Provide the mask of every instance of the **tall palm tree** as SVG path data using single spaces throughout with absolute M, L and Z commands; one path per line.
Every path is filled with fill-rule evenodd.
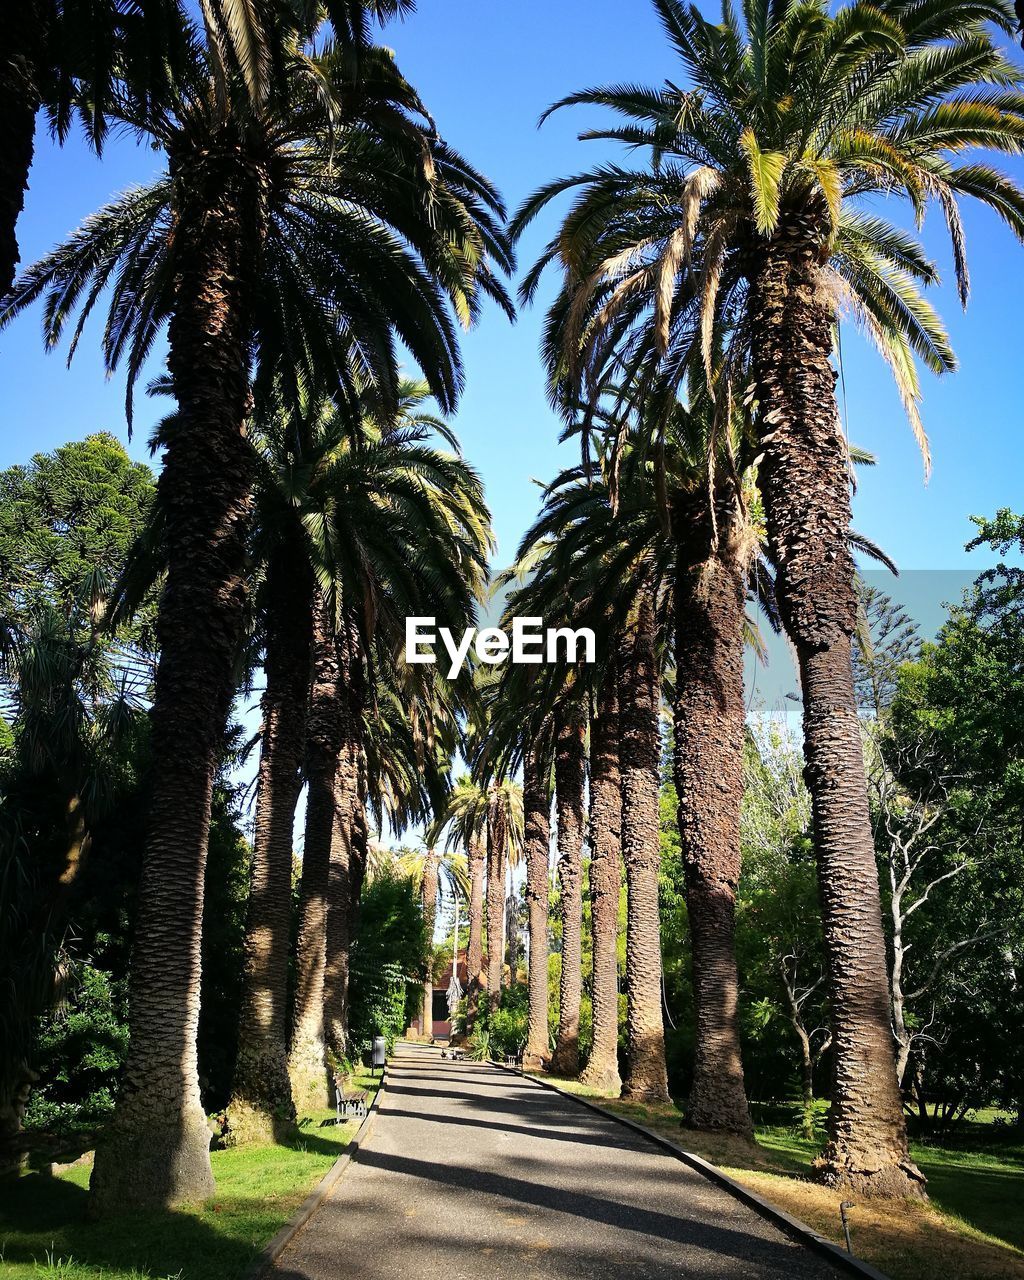
M 655 1080 L 649 1096 L 667 1096 L 667 1087 L 658 1093 L 656 1059 L 661 1054 L 660 1079 L 666 1079 L 663 1032 L 647 1034 L 653 1018 L 661 1029 L 660 924 L 657 908 L 657 869 L 661 858 L 657 829 L 659 752 L 656 692 L 647 691 L 655 715 L 648 726 L 642 715 L 633 722 L 646 730 L 641 757 L 629 770 L 629 804 L 642 806 L 627 813 L 621 715 L 636 696 L 636 671 L 622 660 L 630 620 L 637 616 L 638 601 L 654 592 L 664 608 L 668 558 L 645 472 L 639 472 L 641 484 L 622 482 L 615 510 L 602 467 L 586 466 L 563 473 L 547 488 L 541 514 L 520 543 L 517 564 L 504 576 L 530 579 L 509 597 L 505 611 L 591 626 L 600 638 L 597 687 L 589 690 L 603 705 L 609 697 L 604 679 L 614 668 L 619 711 L 618 762 L 623 851 L 627 829 L 631 834 L 632 875 L 628 875 L 627 975 L 633 1016 L 626 1021 L 630 1060 L 637 1062 L 636 1087 L 640 1095 L 644 1079 Z M 616 975 L 609 973 L 608 957 L 616 942 L 606 936 L 611 914 L 601 907 L 602 939 L 597 949 L 604 963 L 595 1014 L 602 1019 L 594 1033 L 607 1061 L 618 1034 Z M 567 691 L 566 669 L 551 667 L 548 679 L 509 698 L 519 734 L 532 730 Z M 598 794 L 607 802 L 611 757 L 599 727 L 597 748 Z M 653 850 L 645 842 L 652 793 L 656 824 Z M 653 657 L 660 686 L 662 644 L 654 624 Z M 653 856 L 654 911 L 650 910 L 651 879 L 643 877 Z M 568 686 L 587 678 L 586 667 L 572 673 Z M 653 733 L 654 773 L 647 767 Z M 658 993 L 654 1003 L 649 998 L 652 988 Z M 603 888 L 605 868 L 598 867 Z
M 487 786 L 486 863 L 487 983 L 487 1005 L 492 1010 L 500 1004 L 505 944 L 506 902 L 506 875 L 510 866 L 517 863 L 522 851 L 524 823 L 522 787 L 508 779 L 500 781 L 493 780 Z
M 529 937 L 528 994 L 528 1021 L 523 1063 L 526 1069 L 540 1069 L 548 1064 L 550 1049 L 548 982 L 548 927 L 550 900 L 550 877 L 551 747 L 550 732 L 543 731 L 527 746 L 523 758 L 524 853 L 526 864 L 526 891 Z
M 557 871 L 560 893 L 560 912 L 562 929 L 559 1022 L 550 1068 L 554 1073 L 568 1077 L 576 1077 L 580 1071 L 579 1028 L 582 982 L 582 853 L 584 838 L 584 790 L 586 766 L 586 718 L 577 698 L 556 712 L 555 731 L 555 800 L 558 856 Z
M 167 442 L 160 484 L 166 508 L 167 577 L 158 623 L 161 654 L 152 717 L 156 758 L 132 980 L 132 1042 L 119 1107 L 94 1167 L 93 1188 L 98 1210 L 199 1200 L 210 1194 L 209 1132 L 200 1102 L 196 1058 L 203 875 L 216 754 L 233 692 L 234 665 L 245 616 L 245 552 L 254 464 L 245 430 L 253 385 L 306 360 L 345 388 L 351 342 L 358 337 L 363 376 L 394 401 L 397 386 L 392 334 L 400 331 L 445 408 L 459 391 L 458 356 L 446 300 L 464 316 L 475 315 L 481 294 L 496 292 L 486 262 L 493 247 L 503 260 L 499 201 L 484 181 L 434 137 L 415 95 L 383 52 L 361 54 L 354 91 L 352 59 L 337 47 L 313 58 L 293 41 L 281 51 L 282 87 L 254 95 L 214 23 L 161 111 L 129 98 L 119 106 L 119 118 L 166 149 L 168 173 L 116 200 L 17 282 L 1 316 L 6 321 L 47 292 L 46 339 L 53 346 L 77 308 L 80 326 L 110 283 L 110 313 L 103 340 L 108 368 L 126 358 L 131 384 L 165 320 L 168 327 L 168 367 L 179 413 Z
M 262 1135 L 293 1116 L 294 1106 L 287 1064 L 287 978 L 292 899 L 293 828 L 306 754 L 307 703 L 310 689 L 315 580 L 300 522 L 288 511 L 275 529 L 275 544 L 267 552 L 265 577 L 257 596 L 257 615 L 263 618 L 265 691 L 262 700 L 261 740 L 237 1052 L 227 1123 L 234 1142 Z M 311 975 L 299 972 L 300 987 L 309 981 Z
M 745 1089 L 740 1047 L 739 988 L 735 948 L 735 912 L 740 873 L 740 817 L 743 792 L 745 611 L 749 573 L 756 548 L 731 471 L 723 468 L 716 476 L 710 498 L 705 482 L 675 490 L 673 504 L 675 552 L 675 681 L 673 702 L 674 766 L 686 901 L 691 934 L 696 1031 L 693 1080 L 686 1108 L 687 1126 L 734 1132 L 752 1138 L 753 1130 Z
M 621 837 L 622 810 L 618 689 L 619 676 L 614 657 L 610 657 L 596 702 L 596 709 L 590 725 L 590 873 L 592 940 L 591 996 L 593 1012 L 593 1044 L 587 1064 L 580 1081 L 606 1094 L 617 1096 L 622 1087 L 618 1064 L 618 927 L 620 896 L 622 884 Z
M 439 892 L 456 899 L 466 898 L 469 890 L 466 860 L 462 853 L 450 850 L 440 851 L 430 844 L 422 849 L 403 852 L 397 861 L 401 872 L 409 877 L 419 891 L 431 949 L 424 978 L 421 1008 L 421 1036 L 430 1041 L 433 1037 L 433 971 L 433 946 Z
M 620 771 L 622 802 L 622 851 L 628 890 L 626 966 L 628 1063 L 622 1095 L 642 1101 L 665 1101 L 669 1099 L 664 1042 L 658 877 L 660 866 L 660 747 L 659 714 L 660 667 L 657 656 L 656 590 L 652 582 L 641 588 L 628 626 L 623 649 L 620 694 Z
M 863 207 L 873 194 L 903 194 L 921 217 L 929 200 L 938 203 L 948 224 L 960 297 L 966 302 L 968 285 L 959 199 L 969 195 L 988 205 L 1024 239 L 1024 192 L 995 167 L 962 155 L 973 147 L 1019 153 L 1024 137 L 1020 76 L 983 26 L 988 19 L 1009 33 L 1016 23 L 1008 3 L 924 5 L 853 3 L 832 14 L 822 2 L 794 9 L 762 0 L 726 12 L 721 28 L 677 0 L 654 0 L 692 88 L 591 90 L 567 100 L 612 106 L 626 123 L 592 134 L 651 149 L 652 165 L 631 171 L 613 165 L 552 184 L 523 206 L 520 229 L 558 192 L 579 187 L 576 208 L 543 260 L 562 259 L 567 284 L 552 313 L 549 350 L 570 377 L 597 386 L 595 367 L 614 354 L 642 382 L 657 368 L 679 381 L 696 362 L 710 371 L 715 330 L 728 332 L 727 363 L 750 361 L 769 549 L 778 570 L 778 604 L 800 664 L 805 736 L 831 982 L 836 1071 L 829 1144 L 819 1168 L 827 1181 L 878 1194 L 923 1194 L 923 1180 L 910 1160 L 893 1064 L 883 934 L 850 659 L 856 608 L 849 540 L 850 491 L 847 455 L 835 395 L 833 327 L 844 310 L 861 323 L 889 365 L 923 448 L 915 354 L 937 373 L 955 367 L 946 332 L 919 290 L 938 276 L 916 238 Z M 526 282 L 535 289 L 543 261 Z
M 483 934 L 484 890 L 486 859 L 487 793 L 467 774 L 458 778 L 436 820 L 436 825 L 428 836 L 439 843 L 444 836 L 448 848 L 456 843 L 465 849 L 469 882 L 468 901 L 467 990 L 467 1028 L 471 1029 L 478 1012 L 483 972 Z
M 404 788 L 398 778 L 406 753 L 395 738 L 403 721 L 411 731 L 412 770 L 418 787 L 430 776 L 429 743 L 438 737 L 440 717 L 454 723 L 456 706 L 436 712 L 427 704 L 444 682 L 436 667 L 403 668 L 405 687 L 393 687 L 406 616 L 430 611 L 456 630 L 472 624 L 483 586 L 490 541 L 489 519 L 478 477 L 456 453 L 439 450 L 428 441 L 435 434 L 452 449 L 457 443 L 442 420 L 425 411 L 426 384 L 406 382 L 400 386 L 400 412 L 390 417 L 377 410 L 365 413 L 354 440 L 346 412 L 331 400 L 319 399 L 306 414 L 306 456 L 293 458 L 291 431 L 277 432 L 279 487 L 299 516 L 318 585 L 313 647 L 315 674 L 308 719 L 306 773 L 309 788 L 300 897 L 299 980 L 294 1008 L 290 1068 L 296 1102 L 305 1109 L 322 1103 L 325 1089 L 324 1056 L 327 1044 L 341 1058 L 347 1050 L 347 963 L 365 860 L 367 773 L 373 773 L 375 794 Z M 386 744 L 374 749 L 378 725 L 388 734 Z M 405 825 L 393 810 L 393 826 Z

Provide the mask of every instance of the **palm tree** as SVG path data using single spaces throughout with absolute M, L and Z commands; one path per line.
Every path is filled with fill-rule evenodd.
M 290 431 L 276 433 L 280 489 L 299 516 L 318 583 L 313 638 L 314 679 L 308 720 L 306 774 L 309 786 L 300 903 L 298 979 L 289 1065 L 296 1102 L 305 1109 L 323 1102 L 325 1047 L 341 1058 L 347 1052 L 347 964 L 365 861 L 367 779 L 373 776 L 375 796 L 390 790 L 395 828 L 419 814 L 398 815 L 400 793 L 421 787 L 431 778 L 429 743 L 440 738 L 442 721 L 454 724 L 460 693 L 449 687 L 435 667 L 402 668 L 393 660 L 402 643 L 405 617 L 430 611 L 456 630 L 472 624 L 483 588 L 491 528 L 479 478 L 457 454 L 439 450 L 427 442 L 431 434 L 457 449 L 454 437 L 442 421 L 424 410 L 425 383 L 403 382 L 397 415 L 366 412 L 354 440 L 346 413 L 332 401 L 320 399 L 306 413 L 306 457 L 292 459 Z M 377 727 L 386 728 L 387 742 L 375 747 Z M 413 740 L 401 744 L 401 724 L 408 725 Z M 404 686 L 391 687 L 401 670 Z M 411 755 L 407 776 L 399 777 Z
M 621 846 L 622 797 L 621 792 L 618 687 L 619 676 L 614 657 L 610 657 L 598 697 L 590 729 L 590 871 L 592 942 L 591 996 L 593 1012 L 593 1042 L 590 1056 L 580 1081 L 607 1095 L 617 1096 L 622 1089 L 618 1065 L 618 926 L 622 881 Z
M 488 185 L 433 136 L 418 100 L 384 52 L 359 54 L 360 91 L 352 92 L 352 59 L 336 48 L 312 59 L 293 41 L 281 51 L 283 87 L 256 96 L 230 56 L 224 32 L 214 26 L 200 42 L 170 104 L 156 112 L 130 98 L 119 106 L 119 118 L 165 147 L 168 173 L 116 200 L 15 284 L 1 318 L 7 321 L 42 293 L 48 293 L 46 339 L 53 347 L 77 306 L 82 322 L 110 282 L 110 318 L 102 339 L 108 368 L 126 358 L 132 383 L 164 320 L 168 321 L 169 373 L 180 412 L 167 441 L 161 484 L 166 513 L 167 577 L 158 623 L 161 655 L 152 714 L 155 756 L 161 761 L 153 780 L 132 989 L 132 1042 L 120 1104 L 96 1163 L 92 1184 L 98 1209 L 200 1200 L 210 1193 L 209 1132 L 201 1106 L 195 1057 L 203 874 L 216 753 L 233 692 L 234 665 L 245 616 L 245 553 L 254 463 L 244 426 L 250 410 L 252 356 L 255 386 L 305 360 L 344 388 L 352 339 L 357 337 L 363 376 L 394 402 L 397 387 L 392 336 L 397 328 L 446 409 L 459 391 L 458 357 L 446 299 L 466 318 L 475 314 L 482 293 L 500 294 L 486 264 L 492 247 L 503 261 L 499 203 Z
M 700 467 L 693 483 L 673 490 L 675 676 L 673 701 L 674 767 L 686 901 L 691 934 L 696 1031 L 693 1080 L 685 1111 L 689 1127 L 733 1132 L 752 1138 L 753 1130 L 745 1089 L 740 1047 L 739 988 L 734 938 L 736 902 L 740 873 L 740 815 L 743 795 L 745 614 L 749 573 L 757 548 L 732 471 L 724 466 L 716 472 L 710 496 Z
M 9 7 L 5 19 L 5 52 L 0 64 L 0 172 L 0 298 L 12 287 L 20 257 L 15 227 L 23 207 L 34 153 L 36 121 L 41 108 L 45 110 L 53 136 L 63 145 L 78 114 L 90 145 L 100 154 L 108 129 L 108 118 L 124 88 L 155 103 L 170 92 L 173 76 L 180 71 L 187 49 L 183 9 L 176 0 L 25 0 Z
M 660 863 L 660 753 L 659 708 L 660 669 L 657 657 L 656 591 L 652 582 L 642 586 L 628 626 L 623 649 L 619 708 L 622 811 L 622 851 L 626 872 L 628 896 L 626 960 L 628 1065 L 622 1096 L 649 1102 L 669 1100 L 664 1041 L 658 883 Z
M 261 742 L 237 1052 L 227 1123 L 234 1142 L 262 1135 L 295 1115 L 287 1063 L 287 977 L 292 898 L 292 863 L 294 816 L 302 784 L 306 744 L 307 703 L 310 688 L 313 623 L 314 577 L 300 523 L 287 511 L 274 529 L 276 538 L 266 557 L 266 575 L 257 596 L 257 615 L 263 617 L 265 690 L 262 700 Z M 310 979 L 308 974 L 299 973 L 300 987 Z
M 466 850 L 469 886 L 468 897 L 469 932 L 467 950 L 467 1029 L 471 1030 L 477 1016 L 483 975 L 483 920 L 486 853 L 487 793 L 467 774 L 458 778 L 437 818 L 435 826 L 427 836 L 438 843 L 446 831 L 447 848 L 456 843 Z
M 649 477 L 640 469 L 638 484 L 631 481 L 635 468 L 625 473 L 614 512 L 603 467 L 584 466 L 564 473 L 548 486 L 540 516 L 521 541 L 515 566 L 504 577 L 531 580 L 509 596 L 505 611 L 589 625 L 601 639 L 598 687 L 589 691 L 604 706 L 609 698 L 605 678 L 614 668 L 619 716 L 618 741 L 622 847 L 626 850 L 625 832 L 630 832 L 627 955 L 631 1017 L 627 1021 L 630 1061 L 636 1063 L 635 1083 L 639 1096 L 650 1086 L 650 1096 L 667 1097 L 667 1085 L 659 1092 L 657 1082 L 666 1078 L 661 1010 L 660 924 L 657 907 L 659 751 L 656 692 L 646 691 L 654 718 L 633 715 L 634 735 L 641 748 L 639 765 L 624 769 L 623 715 L 636 697 L 636 671 L 623 658 L 630 621 L 638 616 L 639 602 L 653 591 L 665 602 L 668 556 L 650 495 Z M 566 691 L 565 669 L 551 668 L 552 675 L 509 698 L 517 733 L 533 732 Z M 601 905 L 602 938 L 597 950 L 604 962 L 597 1011 L 603 1020 L 594 1035 L 607 1056 L 618 1035 L 616 976 L 608 971 L 608 956 L 616 942 L 606 936 L 610 915 Z M 598 795 L 607 802 L 610 743 L 600 741 L 604 730 L 598 727 Z M 652 641 L 659 685 L 661 669 L 656 625 Z M 653 848 L 649 846 L 649 813 L 652 795 L 655 819 Z M 586 667 L 572 673 L 571 683 L 585 679 Z M 647 766 L 653 736 L 654 774 Z M 605 888 L 604 868 L 598 867 L 600 883 Z M 502 725 L 500 736 L 511 737 L 511 731 Z M 653 864 L 654 878 L 645 875 Z M 629 774 L 628 802 L 625 778 Z
M 494 781 L 487 784 L 486 863 L 487 972 L 487 1004 L 493 1010 L 500 1003 L 505 945 L 506 875 L 510 867 L 517 864 L 523 845 L 524 816 L 522 787 L 509 780 Z
M 430 845 L 419 850 L 405 851 L 398 858 L 399 871 L 410 878 L 419 891 L 430 944 L 422 995 L 421 1036 L 428 1040 L 433 1040 L 433 944 L 439 891 L 455 899 L 467 897 L 469 889 L 466 859 L 461 853 L 448 850 L 442 852 Z
M 551 750 L 550 733 L 542 731 L 525 750 L 523 758 L 524 849 L 526 865 L 526 891 L 529 933 L 528 996 L 528 1022 L 523 1064 L 526 1069 L 539 1069 L 547 1065 L 550 1053 L 548 994 L 548 925 L 550 901 L 550 874 Z
M 595 368 L 614 353 L 641 382 L 657 368 L 678 381 L 695 362 L 710 371 L 715 330 L 728 332 L 727 362 L 751 367 L 769 551 L 778 568 L 779 609 L 798 656 L 804 697 L 805 737 L 831 980 L 836 1075 L 829 1144 L 819 1168 L 827 1181 L 879 1194 L 923 1194 L 923 1180 L 910 1160 L 893 1061 L 882 925 L 849 654 L 856 610 L 849 542 L 850 484 L 832 363 L 834 325 L 845 310 L 862 324 L 892 370 L 912 424 L 923 448 L 915 354 L 937 373 L 955 367 L 946 332 L 919 290 L 938 277 L 916 238 L 862 207 L 873 194 L 904 194 L 921 217 L 929 200 L 939 203 L 949 228 L 960 296 L 966 302 L 968 285 L 959 199 L 969 195 L 992 207 L 1020 239 L 1024 237 L 1024 193 L 994 166 L 962 157 L 972 147 L 1019 153 L 1024 133 L 1018 75 L 982 25 L 987 18 L 1008 32 L 1016 25 L 1008 3 L 952 3 L 935 12 L 904 3 L 852 4 L 832 15 L 818 2 L 796 11 L 760 0 L 713 27 L 680 0 L 656 0 L 656 9 L 694 88 L 595 90 L 566 100 L 609 105 L 626 118 L 624 125 L 592 134 L 651 149 L 653 164 L 634 172 L 611 165 L 547 187 L 523 207 L 519 229 L 558 192 L 581 187 L 575 210 L 543 260 L 562 259 L 567 285 L 552 314 L 550 352 L 570 378 L 598 384 Z M 534 289 L 543 261 L 526 281 Z
M 555 715 L 555 797 L 558 856 L 557 870 L 560 893 L 560 912 L 562 929 L 559 1022 L 550 1068 L 556 1074 L 572 1078 L 579 1074 L 579 1027 L 582 981 L 582 852 L 584 836 L 584 802 L 586 719 L 578 701 L 561 708 Z

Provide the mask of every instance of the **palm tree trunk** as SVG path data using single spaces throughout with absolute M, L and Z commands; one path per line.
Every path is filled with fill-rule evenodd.
M 547 752 L 544 743 L 532 745 L 525 753 L 523 767 L 524 848 L 526 865 L 526 895 L 528 910 L 529 937 L 528 1024 L 523 1064 L 528 1071 L 544 1068 L 549 1056 L 548 971 L 549 860 L 550 840 L 550 798 L 547 777 Z
M 622 850 L 627 879 L 626 979 L 627 983 L 627 1071 L 622 1095 L 642 1101 L 669 1101 L 662 1006 L 659 897 L 660 841 L 659 802 L 660 785 L 659 676 L 656 655 L 655 604 L 651 588 L 645 588 L 624 644 L 619 702 L 620 720 L 620 761 L 622 808 Z
M 23 208 L 34 151 L 35 119 L 40 106 L 40 93 L 37 85 L 35 61 L 42 19 L 35 4 L 22 0 L 8 8 L 5 17 L 4 51 L 0 56 L 0 300 L 9 291 L 15 278 L 20 257 L 16 227 Z
M 468 848 L 468 867 L 470 882 L 469 921 L 469 931 L 467 951 L 467 1030 L 471 1030 L 478 1012 L 483 964 L 483 907 L 486 849 L 484 842 L 474 839 Z
M 366 806 L 367 798 L 367 765 L 364 738 L 362 700 L 360 694 L 354 702 L 352 711 L 357 739 L 357 768 L 358 776 L 353 819 L 351 854 L 352 864 L 350 869 L 351 901 L 350 913 L 351 917 L 350 936 L 354 943 L 358 931 L 362 890 L 366 875 L 369 852 L 370 829 Z
M 359 858 L 355 851 L 360 814 L 361 727 L 358 723 L 354 686 L 362 663 L 361 648 L 358 632 L 351 620 L 343 618 L 334 638 L 338 677 L 338 683 L 334 700 L 336 759 L 334 771 L 333 818 L 329 860 L 324 987 L 324 1022 L 326 1045 L 336 1060 L 348 1055 L 348 995 L 353 918 L 353 875 Z
M 438 857 L 434 851 L 430 850 L 425 858 L 421 886 L 421 895 L 423 914 L 427 928 L 428 944 L 427 970 L 423 986 L 421 1028 L 421 1035 L 428 1040 L 433 1039 L 433 947 L 438 889 Z
M 742 1070 L 738 1008 L 738 979 L 734 941 L 736 897 L 740 873 L 740 815 L 743 793 L 744 687 L 744 616 L 746 583 L 730 541 L 732 515 L 726 498 L 719 516 L 719 553 L 710 553 L 710 530 L 705 493 L 693 503 L 678 502 L 674 514 L 677 544 L 675 587 L 675 628 L 674 767 L 686 899 L 691 935 L 696 1032 L 693 1079 L 686 1109 L 687 1126 L 754 1136 Z
M 318 590 L 313 609 L 313 675 L 307 724 L 306 761 L 307 794 L 294 1003 L 289 1068 L 293 1099 L 300 1113 L 327 1108 L 329 1101 L 327 1085 L 324 1001 L 328 914 L 328 894 L 336 816 L 335 796 L 340 749 L 340 669 L 335 638 L 334 611 L 331 602 Z
M 507 857 L 506 821 L 500 797 L 495 788 L 491 794 L 488 805 L 487 830 L 487 887 L 486 896 L 487 926 L 487 999 L 489 1008 L 496 1008 L 500 1001 L 504 946 L 503 934 L 505 911 L 505 873 Z
M 250 408 L 248 376 L 250 287 L 259 260 L 266 215 L 262 167 L 241 162 L 235 139 L 206 139 L 199 158 L 170 156 L 171 169 L 190 206 L 178 211 L 175 304 L 169 327 L 169 369 L 180 411 L 165 450 L 159 490 L 166 517 L 167 575 L 156 626 L 160 653 L 151 718 L 154 762 L 130 984 L 131 1043 L 120 1098 L 92 1174 L 93 1207 L 97 1213 L 201 1201 L 214 1192 L 209 1156 L 210 1133 L 200 1097 L 196 1041 L 200 1001 L 203 892 L 213 787 L 235 685 L 235 669 L 246 613 L 245 557 L 254 467 L 244 428 Z
M 502 984 L 505 989 L 510 989 L 516 980 L 519 963 L 519 918 L 513 883 L 511 867 L 506 866 L 506 889 L 505 900 L 506 906 L 505 929 L 506 948 Z
M 579 1025 L 582 982 L 582 850 L 584 829 L 583 798 L 585 763 L 584 726 L 580 712 L 571 709 L 556 727 L 555 770 L 558 864 L 562 934 L 559 1022 L 555 1048 L 551 1061 L 551 1072 L 568 1078 L 579 1074 Z
M 226 1114 L 233 1142 L 274 1137 L 295 1118 L 288 1067 L 287 973 L 290 940 L 294 817 L 301 787 L 311 658 L 313 584 L 299 529 L 288 532 L 268 564 L 266 590 L 268 600 L 263 721 L 237 1053 L 231 1100 Z
M 752 288 L 751 313 L 757 395 L 761 408 L 763 461 L 760 471 L 770 549 L 777 568 L 777 591 L 783 620 L 798 657 L 803 693 L 806 778 L 811 796 L 832 1008 L 834 1071 L 829 1142 L 818 1167 L 825 1181 L 867 1194 L 923 1196 L 924 1179 L 909 1157 L 904 1113 L 896 1080 L 881 905 L 852 672 L 851 642 L 856 616 L 853 560 L 849 549 L 850 501 L 849 464 L 835 397 L 836 372 L 831 362 L 833 317 L 819 292 L 817 238 L 801 226 L 779 234 Z
M 617 949 L 619 904 L 622 881 L 621 862 L 621 782 L 619 760 L 619 716 L 617 692 L 618 671 L 611 662 L 600 691 L 597 713 L 591 724 L 590 839 L 591 851 L 590 875 L 593 960 L 591 987 L 593 1015 L 593 1040 L 591 1054 L 580 1080 L 604 1093 L 618 1096 L 622 1086 L 618 1065 L 618 962 Z

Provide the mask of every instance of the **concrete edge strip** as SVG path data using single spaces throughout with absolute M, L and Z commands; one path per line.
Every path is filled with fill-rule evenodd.
M 735 1180 L 704 1159 L 683 1149 L 661 1135 L 630 1119 L 608 1110 L 592 1100 L 560 1088 L 551 1082 L 517 1068 L 508 1067 L 493 1061 L 489 1064 L 553 1092 L 635 1132 L 731 1194 L 795 1240 L 828 1260 L 840 1270 L 871 1280 L 891 1280 L 888 1276 L 844 1250 L 780 1208 Z
M 314 1186 L 293 1215 L 256 1256 L 239 1280 L 258 1280 L 265 1275 L 289 1245 L 299 1234 L 339 1181 L 349 1165 L 367 1139 L 377 1115 L 387 1082 L 387 1067 L 385 1067 L 377 1091 L 364 1119 L 343 1152 L 319 1182 Z

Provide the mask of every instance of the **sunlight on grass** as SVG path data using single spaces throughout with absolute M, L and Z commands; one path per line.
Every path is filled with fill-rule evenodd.
M 263 1145 L 214 1151 L 210 1154 L 217 1186 L 214 1199 L 196 1210 L 139 1214 L 92 1223 L 86 1216 L 89 1166 L 77 1165 L 55 1177 L 41 1172 L 26 1174 L 6 1190 L 0 1212 L 0 1276 L 5 1280 L 188 1280 L 230 1280 L 241 1275 L 268 1240 L 286 1223 L 304 1198 L 344 1150 L 359 1125 L 354 1120 L 335 1128 L 333 1110 L 302 1117 L 297 1131 L 286 1145 Z M 359 1085 L 374 1093 L 378 1082 L 361 1075 Z

